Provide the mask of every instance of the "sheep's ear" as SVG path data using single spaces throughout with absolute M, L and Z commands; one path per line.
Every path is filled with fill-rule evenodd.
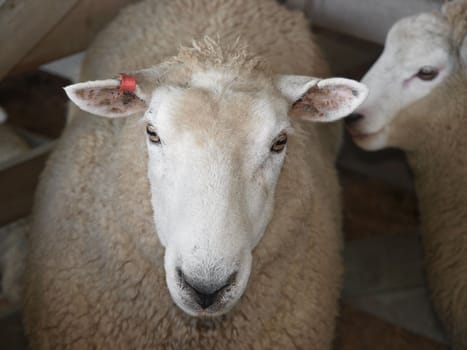
M 106 80 L 89 81 L 70 85 L 64 88 L 69 98 L 81 109 L 87 112 L 101 116 L 112 118 L 128 116 L 138 112 L 145 111 L 148 105 L 147 97 L 142 92 L 138 84 L 133 90 L 120 90 L 121 81 L 117 79 L 108 79 Z
M 364 101 L 368 94 L 368 90 L 366 86 L 356 81 L 343 78 L 318 79 L 304 76 L 280 76 L 276 82 L 276 86 L 291 103 L 290 115 L 294 117 L 299 117 L 307 120 L 321 122 L 331 122 L 343 118 L 351 113 Z

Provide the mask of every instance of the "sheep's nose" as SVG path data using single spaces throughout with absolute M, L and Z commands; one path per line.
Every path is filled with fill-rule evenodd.
M 215 290 L 214 292 L 210 293 L 201 292 L 198 288 L 200 288 L 200 286 L 196 286 L 196 287 L 190 285 L 190 286 L 195 293 L 196 297 L 195 300 L 199 305 L 202 309 L 206 309 L 211 306 L 215 302 L 218 297 L 220 290 Z
M 184 287 L 192 292 L 193 298 L 196 302 L 202 309 L 206 309 L 213 305 L 230 286 L 234 284 L 236 276 L 236 272 L 230 275 L 228 279 L 220 283 L 211 281 L 206 281 L 198 279 L 191 278 L 186 275 L 178 268 L 178 274 Z
M 364 118 L 364 115 L 359 113 L 353 113 L 349 115 L 344 119 L 346 124 L 351 125 L 349 124 L 353 124 L 360 120 Z

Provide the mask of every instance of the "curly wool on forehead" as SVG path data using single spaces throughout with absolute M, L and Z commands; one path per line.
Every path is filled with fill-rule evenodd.
M 259 121 L 268 118 L 262 118 L 264 113 L 274 116 L 274 108 L 266 110 L 262 109 L 263 114 L 258 113 L 258 104 L 268 99 L 263 97 L 248 93 L 233 91 L 229 91 L 222 97 L 211 91 L 203 88 L 191 88 L 189 89 L 181 89 L 174 93 L 170 99 L 166 100 L 163 112 L 165 116 L 166 124 L 172 135 L 178 135 L 178 139 L 183 135 L 190 135 L 198 145 L 215 144 L 229 148 L 233 139 L 233 143 L 239 143 L 240 138 L 250 136 L 250 132 Z
M 214 40 L 206 36 L 202 41 L 193 41 L 192 47 L 182 47 L 177 55 L 171 58 L 169 62 L 185 68 L 192 72 L 200 72 L 221 69 L 235 74 L 240 78 L 253 79 L 261 81 L 270 81 L 272 71 L 269 65 L 265 59 L 259 55 L 253 53 L 246 44 L 239 39 L 234 42 L 223 43 L 219 39 Z

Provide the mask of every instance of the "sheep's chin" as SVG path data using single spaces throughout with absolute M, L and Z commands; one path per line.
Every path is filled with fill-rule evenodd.
M 229 312 L 232 308 L 234 305 L 231 306 L 218 311 L 199 310 L 187 309 L 182 309 L 185 313 L 192 317 L 202 319 L 212 319 L 217 318 L 223 316 Z
M 171 293 L 173 300 L 178 307 L 189 316 L 197 318 L 214 318 L 222 316 L 229 312 L 236 304 L 238 300 L 230 300 L 221 304 L 215 304 L 207 309 L 203 309 L 201 308 L 189 298 L 188 298 L 182 294 L 174 295 Z
M 351 135 L 353 142 L 361 148 L 367 151 L 375 151 L 383 149 L 388 147 L 387 140 L 388 142 L 388 132 L 387 127 L 384 127 L 378 131 L 370 133 L 366 133 L 352 134 Z
M 212 318 L 221 316 L 227 313 L 240 301 L 241 297 L 245 291 L 246 281 L 242 283 L 239 279 L 238 284 L 229 288 L 223 293 L 221 298 L 206 309 L 201 308 L 196 301 L 192 292 L 180 286 L 173 274 L 167 274 L 167 278 L 166 280 L 169 292 L 173 302 L 175 303 L 177 307 L 190 316 L 198 318 Z

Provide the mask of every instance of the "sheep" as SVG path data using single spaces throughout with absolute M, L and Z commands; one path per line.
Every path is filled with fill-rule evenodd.
M 70 108 L 70 121 L 47 165 L 37 191 L 25 277 L 24 322 L 32 349 L 145 349 L 330 349 L 332 340 L 342 274 L 339 191 L 334 162 L 339 145 L 341 129 L 339 123 L 312 123 L 337 121 L 352 112 L 366 98 L 367 90 L 363 84 L 342 78 L 317 79 L 310 75 L 326 75 L 327 68 L 301 14 L 290 12 L 273 1 L 145 0 L 126 8 L 97 38 L 88 50 L 82 67 L 81 82 L 67 87 L 66 92 L 77 107 Z
M 388 147 L 394 147 L 404 150 L 413 171 L 421 215 L 422 239 L 424 247 L 428 281 L 435 308 L 448 334 L 451 338 L 455 349 L 467 349 L 467 251 L 467 193 L 465 183 L 467 164 L 465 160 L 467 125 L 467 1 L 455 1 L 444 4 L 441 12 L 421 14 L 403 19 L 396 23 L 389 32 L 383 53 L 362 80 L 371 91 L 367 99 L 348 120 L 347 127 L 356 143 L 365 150 L 376 150 Z
M 0 163 L 10 160 L 15 157 L 23 153 L 29 149 L 28 144 L 23 140 L 6 124 L 7 118 L 7 114 L 0 106 Z

